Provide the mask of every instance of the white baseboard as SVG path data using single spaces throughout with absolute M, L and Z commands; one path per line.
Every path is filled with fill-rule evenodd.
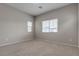
M 59 42 L 46 39 L 45 40 L 43 39 L 37 39 L 39 40 L 46 41 L 52 43 L 64 45 L 68 46 L 77 47 L 79 47 L 77 45 L 65 43 L 63 42 Z
M 47 42 L 59 44 L 64 45 L 70 46 L 77 47 L 79 48 L 79 46 L 74 45 L 66 43 L 56 42 L 58 41 L 52 41 L 45 39 L 46 40 L 42 39 L 36 39 L 38 40 L 47 41 Z M 29 41 L 33 39 L 29 39 L 27 40 L 17 41 L 9 43 L 1 44 L 0 47 L 10 45 L 22 42 L 27 41 Z
M 17 41 L 9 43 L 1 44 L 0 47 L 3 47 L 4 46 L 16 44 L 21 42 L 28 41 L 32 40 L 33 39 L 29 39 L 27 40 Z

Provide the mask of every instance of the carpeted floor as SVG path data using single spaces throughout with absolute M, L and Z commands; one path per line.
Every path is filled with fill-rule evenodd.
M 54 44 L 52 42 L 52 44 L 48 42 L 39 40 L 31 40 L 33 41 L 23 42 L 15 44 L 2 47 L 0 47 L 0 56 L 78 56 L 79 54 L 79 48 L 69 46 Z

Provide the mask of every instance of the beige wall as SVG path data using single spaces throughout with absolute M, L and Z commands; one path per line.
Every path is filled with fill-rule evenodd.
M 31 40 L 35 37 L 38 39 L 46 40 L 54 42 L 63 43 L 65 43 L 69 45 L 73 45 L 77 46 L 78 42 L 79 42 L 77 38 L 77 27 L 76 29 L 77 25 L 76 27 L 77 23 L 77 16 L 76 18 L 77 14 L 77 9 L 76 11 L 77 4 L 73 4 L 62 8 L 58 9 L 55 10 L 44 14 L 36 17 L 35 20 L 35 22 L 33 20 L 34 18 L 33 17 L 22 12 L 17 10 L 17 9 L 12 8 L 4 4 L 0 4 L 0 46 L 1 46 L 14 43 L 24 41 Z M 44 20 L 55 19 L 53 18 L 58 18 L 58 26 L 59 24 L 58 28 L 58 32 L 56 33 L 42 33 L 41 30 L 41 22 Z M 29 20 L 35 23 L 35 25 L 34 23 L 35 27 L 33 26 L 33 31 L 30 33 L 27 32 L 27 28 L 26 24 L 28 20 L 29 22 Z M 35 32 L 35 35 L 34 33 Z M 34 29 L 35 28 L 35 30 Z
M 78 4 L 78 48 L 79 46 L 79 2 Z
M 76 14 L 77 10 L 76 12 L 77 6 L 76 4 L 72 4 L 67 6 L 66 6 L 62 8 L 58 9 L 55 10 L 44 14 L 37 17 L 36 16 L 36 21 L 34 22 L 36 22 L 35 26 L 36 24 L 35 28 L 36 26 L 35 31 L 36 29 L 35 35 L 36 33 L 36 38 L 39 39 L 46 40 L 54 42 L 56 42 L 64 44 L 64 43 L 68 45 L 70 45 L 77 46 L 78 44 L 77 40 L 78 42 L 78 40 L 76 36 L 77 36 L 76 29 L 76 19 L 77 21 L 76 17 L 77 19 Z M 43 33 L 41 29 L 43 29 L 41 27 L 41 23 L 43 20 L 47 20 L 54 19 L 54 18 L 58 18 L 58 32 L 56 33 L 51 32 L 53 33 Z
M 11 8 L 11 7 L 4 4 L 0 4 L 0 46 L 14 43 L 18 42 L 25 41 L 33 39 L 33 31 L 30 33 L 27 32 L 27 23 L 26 25 L 27 21 L 29 21 L 29 20 L 33 22 L 33 17 L 29 15 L 25 14 L 24 13 L 17 10 L 18 9 Z

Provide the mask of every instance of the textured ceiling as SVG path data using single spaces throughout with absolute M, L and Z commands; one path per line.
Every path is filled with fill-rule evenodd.
M 63 7 L 67 5 L 69 5 L 69 3 L 8 3 L 9 6 L 13 7 L 18 9 L 31 15 L 36 16 L 47 12 L 55 9 Z

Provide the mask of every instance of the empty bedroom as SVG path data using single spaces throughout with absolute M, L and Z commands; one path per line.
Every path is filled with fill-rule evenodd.
M 77 3 L 0 3 L 0 56 L 79 56 L 79 40 L 78 36 L 79 32 L 79 26 L 78 28 L 79 18 L 78 20 L 79 14 L 79 4 Z

